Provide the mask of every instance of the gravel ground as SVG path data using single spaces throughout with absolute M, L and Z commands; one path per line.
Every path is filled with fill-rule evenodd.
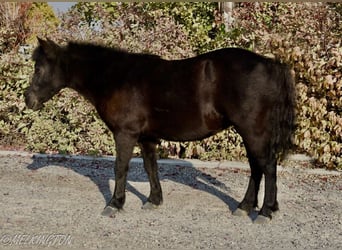
M 264 225 L 252 224 L 257 212 L 247 217 L 236 217 L 231 214 L 243 196 L 248 183 L 249 172 L 246 164 L 232 162 L 219 163 L 192 161 L 160 161 L 160 174 L 164 197 L 164 203 L 160 208 L 152 210 L 142 210 L 141 206 L 149 193 L 149 184 L 140 159 L 133 161 L 129 172 L 125 210 L 112 218 L 101 216 L 102 209 L 110 198 L 113 190 L 113 158 L 49 157 L 38 155 L 32 157 L 28 154 L 15 155 L 17 153 L 3 152 L 0 156 L 0 197 L 0 249 L 27 248 L 82 248 L 95 249 L 99 248 L 136 249 L 245 249 L 342 249 L 342 173 L 337 171 L 313 170 L 298 165 L 283 167 L 278 172 L 278 197 L 281 209 L 270 223 Z

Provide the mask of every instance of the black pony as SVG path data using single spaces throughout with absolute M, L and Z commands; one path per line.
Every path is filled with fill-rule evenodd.
M 278 209 L 276 179 L 277 157 L 290 148 L 295 116 L 295 91 L 293 78 L 287 66 L 276 61 L 239 48 L 228 48 L 218 50 L 183 60 L 166 60 L 154 55 L 129 53 L 121 50 L 94 45 L 70 42 L 66 47 L 59 46 L 50 40 L 39 39 L 39 45 L 34 52 L 35 70 L 31 85 L 25 93 L 27 107 L 37 110 L 63 88 L 68 87 L 77 91 L 92 103 L 107 126 L 113 132 L 116 145 L 115 188 L 112 199 L 103 211 L 104 215 L 110 216 L 124 206 L 126 179 L 133 148 L 137 143 L 141 146 L 145 169 L 148 175 L 151 189 L 145 208 L 150 208 L 161 205 L 163 198 L 158 172 L 155 150 L 160 139 L 179 141 L 199 140 L 212 135 L 232 125 L 241 136 L 246 148 L 251 170 L 251 175 L 247 191 L 235 214 L 248 214 L 258 205 L 257 196 L 262 176 L 265 175 L 265 195 L 263 205 L 259 212 L 258 221 L 262 222 Z

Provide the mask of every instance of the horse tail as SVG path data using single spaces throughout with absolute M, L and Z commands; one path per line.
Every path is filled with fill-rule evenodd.
M 271 108 L 271 119 L 272 127 L 271 145 L 272 154 L 275 155 L 281 159 L 285 159 L 284 158 L 293 144 L 293 136 L 295 128 L 295 120 L 296 98 L 296 94 L 294 80 L 294 75 L 286 64 L 277 63 L 276 67 L 273 71 L 273 78 L 276 82 L 277 88 L 276 94 L 277 93 L 276 101 L 275 105 Z

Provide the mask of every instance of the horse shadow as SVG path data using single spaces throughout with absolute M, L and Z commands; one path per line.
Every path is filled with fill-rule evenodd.
M 47 167 L 52 167 L 54 166 L 63 167 L 71 170 L 90 179 L 98 188 L 107 204 L 111 199 L 113 190 L 110 187 L 110 180 L 114 180 L 114 173 L 113 168 L 115 164 L 115 159 L 109 157 L 105 158 L 87 157 L 74 157 L 57 155 L 48 157 L 37 154 L 32 156 L 33 162 L 28 165 L 26 169 L 33 170 L 38 170 Z M 225 184 L 219 181 L 214 177 L 199 170 L 193 166 L 190 162 L 179 160 L 173 161 L 167 160 L 167 163 L 158 160 L 160 181 L 170 181 L 188 186 L 195 189 L 209 193 L 217 197 L 225 203 L 232 212 L 236 210 L 239 203 L 233 198 L 227 194 L 230 190 Z M 128 173 L 126 189 L 135 195 L 141 200 L 143 204 L 147 201 L 147 196 L 143 194 L 129 183 L 130 181 L 135 182 L 148 182 L 148 178 L 143 166 L 142 159 L 138 160 L 135 157 L 135 162 L 130 161 L 130 168 Z

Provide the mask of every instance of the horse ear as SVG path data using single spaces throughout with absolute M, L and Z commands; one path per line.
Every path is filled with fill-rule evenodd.
M 47 37 L 47 42 L 52 46 L 58 47 L 58 45 L 53 41 L 48 38 Z
M 38 37 L 37 37 L 39 44 L 47 57 L 51 59 L 54 59 L 56 57 L 59 47 L 58 45 L 51 40 L 47 38 L 47 40 L 44 40 Z
M 37 36 L 37 39 L 40 45 L 45 42 L 44 40 Z

